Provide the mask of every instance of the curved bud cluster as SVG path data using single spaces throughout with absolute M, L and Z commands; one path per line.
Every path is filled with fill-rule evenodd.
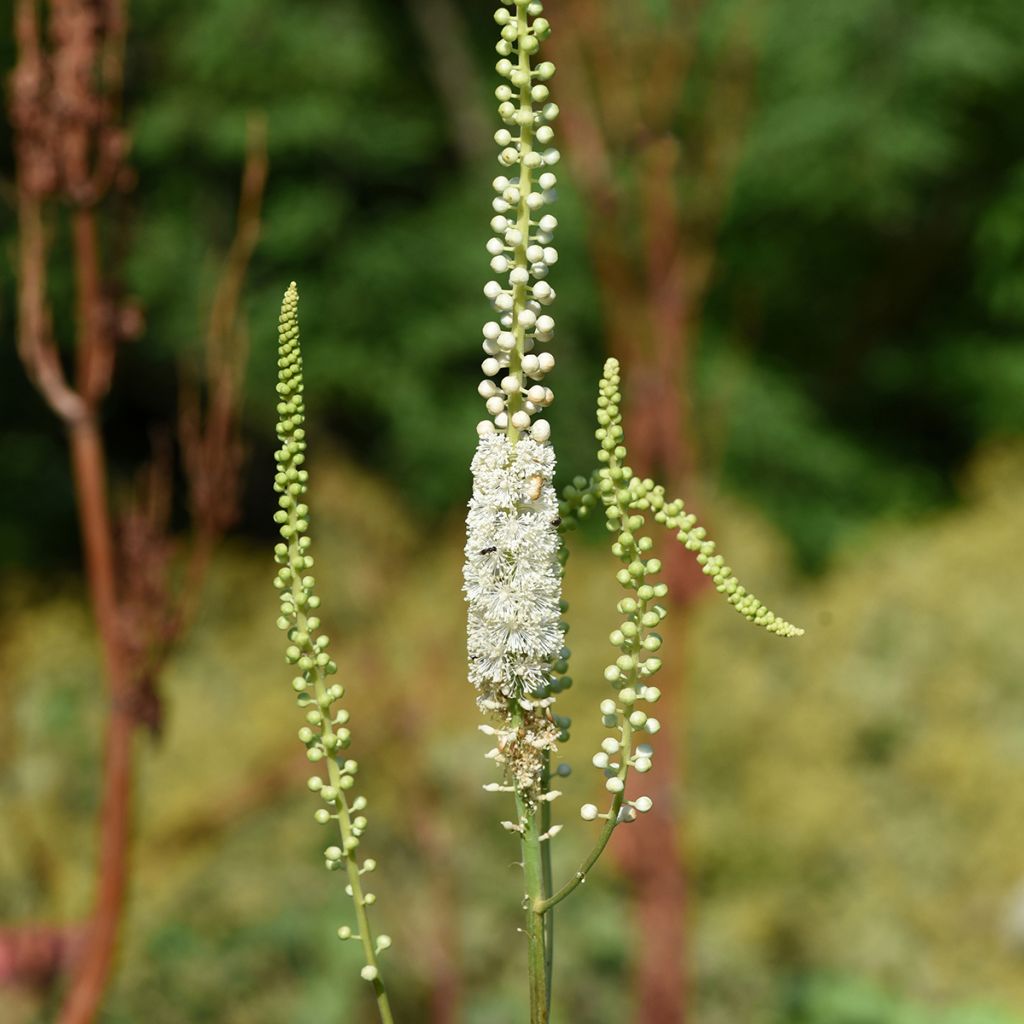
M 279 567 L 273 584 L 280 594 L 279 628 L 287 633 L 286 662 L 296 670 L 291 683 L 306 722 L 297 732 L 311 764 L 326 766 L 326 773 L 311 774 L 306 785 L 323 803 L 313 816 L 320 825 L 337 824 L 339 838 L 324 849 L 325 867 L 331 871 L 346 869 L 348 876 L 346 891 L 353 900 L 360 931 L 359 935 L 346 925 L 338 930 L 339 939 L 360 938 L 368 960 L 361 976 L 374 983 L 378 999 L 386 1001 L 375 956 L 390 945 L 390 938 L 382 935 L 374 943 L 365 909 L 376 901 L 373 893 L 364 891 L 360 878 L 376 869 L 376 862 L 368 858 L 359 863 L 359 845 L 367 826 L 365 797 L 351 797 L 360 765 L 344 755 L 351 742 L 348 711 L 337 704 L 344 695 L 344 687 L 327 679 L 337 672 L 337 665 L 328 652 L 329 639 L 319 632 L 319 597 L 315 594 L 307 504 L 308 472 L 304 466 L 306 447 L 304 388 L 297 311 L 299 294 L 293 281 L 284 296 L 279 322 L 277 433 L 281 447 L 274 453 L 277 465 L 274 483 L 279 507 L 274 517 L 282 539 L 275 547 L 275 560 Z
M 663 640 L 656 630 L 668 613 L 660 601 L 667 597 L 668 585 L 651 580 L 661 571 L 661 561 L 652 555 L 654 539 L 643 533 L 646 515 L 652 513 L 655 521 L 676 531 L 733 606 L 757 625 L 783 637 L 799 636 L 804 631 L 776 616 L 740 584 L 692 515 L 684 514 L 682 500 L 666 501 L 664 488 L 649 479 L 638 479 L 627 464 L 622 424 L 619 365 L 615 359 L 607 360 L 599 389 L 596 438 L 600 443 L 598 468 L 592 488 L 580 477 L 566 490 L 562 508 L 574 517 L 585 518 L 598 500 L 603 504 L 607 529 L 616 535 L 611 551 L 623 563 L 615 578 L 627 593 L 616 606 L 623 620 L 608 638 L 619 653 L 603 674 L 617 694 L 600 702 L 601 721 L 614 734 L 606 738 L 591 762 L 604 776 L 606 790 L 614 796 L 611 809 L 604 815 L 591 803 L 580 808 L 584 820 L 606 819 L 610 823 L 630 822 L 653 805 L 646 795 L 627 802 L 623 794 L 630 767 L 643 775 L 653 767 L 653 748 L 645 742 L 633 747 L 637 732 L 652 735 L 660 730 L 660 722 L 643 708 L 658 702 L 661 691 L 649 681 L 661 668 L 660 650 Z
M 789 638 L 803 635 L 803 630 L 776 615 L 742 585 L 722 556 L 716 553 L 716 546 L 692 514 L 686 514 L 682 499 L 666 500 L 664 487 L 649 479 L 639 480 L 624 462 L 626 455 L 621 424 L 619 384 L 619 365 L 616 359 L 608 359 L 605 365 L 598 402 L 598 429 L 595 435 L 601 444 L 597 459 L 607 467 L 600 470 L 599 490 L 607 506 L 613 493 L 622 506 L 619 522 L 626 522 L 630 514 L 652 512 L 655 521 L 677 532 L 678 539 L 694 553 L 705 574 L 712 578 L 716 588 L 748 620 L 774 634 Z M 624 575 L 620 570 L 620 583 Z
M 511 172 L 494 178 L 492 237 L 486 245 L 495 277 L 483 288 L 497 315 L 483 327 L 484 378 L 478 388 L 491 418 L 480 421 L 477 428 L 481 437 L 501 431 L 514 440 L 527 430 L 533 439 L 544 444 L 550 437 L 550 424 L 537 415 L 555 399 L 552 390 L 542 382 L 554 366 L 554 356 L 543 348 L 553 337 L 555 321 L 546 310 L 556 297 L 546 277 L 559 256 L 552 243 L 558 219 L 544 210 L 555 200 L 556 175 L 549 169 L 558 162 L 559 152 L 549 146 L 555 136 L 551 125 L 559 113 L 557 105 L 550 101 L 546 83 L 556 71 L 550 62 L 532 63 L 542 40 L 551 33 L 540 2 L 519 0 L 494 12 L 501 29 L 496 70 L 507 81 L 497 87 L 498 113 L 505 125 L 494 134 L 500 150 L 498 163 Z
M 557 502 L 552 482 L 556 462 L 552 447 L 524 438 L 514 444 L 502 433 L 481 437 L 472 466 L 474 486 L 468 512 L 464 590 L 469 607 L 468 622 L 469 679 L 478 689 L 482 706 L 495 710 L 511 699 L 542 700 L 549 687 L 552 664 L 562 655 L 563 643 Z

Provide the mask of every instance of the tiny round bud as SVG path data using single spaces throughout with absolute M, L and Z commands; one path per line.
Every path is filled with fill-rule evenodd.
M 653 800 L 647 796 L 641 796 L 632 803 L 639 812 L 644 813 L 650 811 L 653 806 Z
M 588 821 L 593 821 L 598 817 L 599 811 L 596 805 L 589 803 L 582 805 L 580 813 L 583 820 Z
M 360 974 L 363 979 L 368 982 L 374 982 L 378 977 L 378 969 L 372 965 L 366 965 L 361 970 Z
M 616 776 L 607 780 L 605 786 L 606 790 L 614 794 L 621 793 L 625 788 L 622 780 Z
M 549 422 L 543 419 L 538 419 L 533 424 L 531 433 L 534 440 L 540 443 L 545 443 L 550 439 L 551 433 L 551 428 Z

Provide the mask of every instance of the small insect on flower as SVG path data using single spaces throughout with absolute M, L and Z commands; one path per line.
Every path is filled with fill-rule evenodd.
M 544 482 L 543 478 L 540 474 L 535 474 L 529 478 L 528 483 L 527 497 L 529 501 L 534 502 L 540 499 Z
M 489 546 L 481 549 L 479 553 L 483 555 L 494 553 L 498 550 L 496 546 Z

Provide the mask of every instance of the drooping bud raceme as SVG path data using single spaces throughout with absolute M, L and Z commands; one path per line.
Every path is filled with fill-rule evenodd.
M 555 322 L 547 310 L 556 297 L 547 275 L 559 256 L 551 243 L 557 220 L 544 210 L 554 200 L 556 150 L 550 148 L 557 109 L 545 84 L 555 72 L 552 64 L 532 62 L 549 30 L 540 3 L 517 0 L 494 13 L 501 30 L 496 69 L 505 81 L 496 90 L 502 126 L 495 135 L 503 173 L 494 180 L 492 239 L 486 244 L 495 278 L 483 289 L 495 312 L 483 328 L 484 375 L 478 389 L 490 417 L 478 423 L 479 444 L 473 463 L 473 491 L 468 518 L 464 588 L 468 605 L 469 679 L 478 689 L 480 706 L 500 719 L 497 727 L 485 727 L 499 738 L 491 756 L 507 765 L 511 781 L 521 790 L 535 790 L 545 760 L 564 728 L 547 709 L 553 699 L 552 667 L 564 658 L 558 505 L 553 486 L 555 462 L 549 422 L 539 414 L 555 399 L 545 380 L 555 363 L 546 347 L 553 337 Z
M 604 775 L 604 787 L 613 796 L 611 810 L 602 814 L 596 805 L 587 803 L 580 810 L 584 820 L 606 819 L 609 827 L 632 821 L 654 805 L 647 795 L 628 800 L 624 796 L 629 769 L 645 775 L 653 766 L 654 749 L 649 742 L 635 743 L 644 733 L 651 737 L 660 730 L 660 721 L 646 709 L 660 701 L 661 690 L 650 681 L 661 669 L 662 636 L 656 631 L 668 613 L 664 601 L 669 591 L 666 584 L 655 580 L 662 567 L 661 560 L 651 555 L 655 540 L 644 533 L 647 517 L 675 532 L 731 604 L 750 621 L 781 637 L 802 636 L 803 630 L 776 615 L 738 581 L 693 515 L 685 513 L 682 500 L 667 500 L 664 487 L 649 479 L 639 479 L 628 466 L 621 412 L 620 372 L 617 360 L 608 359 L 599 388 L 596 438 L 600 444 L 598 454 L 599 468 L 590 486 L 582 478 L 566 489 L 565 517 L 586 517 L 595 504 L 595 495 L 604 508 L 607 529 L 616 536 L 611 551 L 623 563 L 615 578 L 626 593 L 616 608 L 624 619 L 608 638 L 619 653 L 603 674 L 617 695 L 601 700 L 600 709 L 603 725 L 613 733 L 603 740 L 591 763 Z

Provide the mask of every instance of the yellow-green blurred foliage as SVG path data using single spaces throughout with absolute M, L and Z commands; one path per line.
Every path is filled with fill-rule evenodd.
M 994 449 L 976 465 L 965 506 L 929 523 L 866 535 L 830 575 L 812 587 L 788 582 L 783 549 L 768 529 L 744 510 L 713 503 L 707 511 L 724 550 L 752 588 L 809 630 L 805 639 L 785 644 L 745 625 L 710 595 L 684 626 L 677 614 L 667 621 L 665 687 L 677 680 L 687 740 L 687 778 L 680 819 L 693 886 L 692 959 L 698 1024 L 881 1024 L 937 1020 L 951 1007 L 993 1006 L 1009 1015 L 959 1020 L 1024 1020 L 1024 631 L 1017 620 L 1024 577 L 1020 508 L 1024 500 L 1024 452 Z M 332 938 L 348 909 L 337 879 L 324 872 L 298 727 L 275 618 L 271 552 L 235 547 L 217 561 L 198 626 L 165 675 L 167 715 L 163 740 L 143 745 L 133 897 L 104 1024 L 270 1024 L 372 1019 L 350 950 Z M 510 1024 L 523 1018 L 516 846 L 496 824 L 508 808 L 479 787 L 492 777 L 464 669 L 460 523 L 428 536 L 411 523 L 384 488 L 322 451 L 314 464 L 313 534 L 327 627 L 339 656 L 372 820 L 366 850 L 380 861 L 378 921 L 396 940 L 388 960 L 402 1020 L 426 1020 L 431 988 L 444 976 L 446 949 L 464 992 L 467 1024 Z M 41 599 L 30 581 L 8 595 L 1 644 L 0 917 L 73 922 L 88 910 L 102 697 L 90 628 L 78 591 L 53 589 Z M 622 1019 L 628 1004 L 629 890 L 609 859 L 559 914 L 555 1020 L 575 1024 Z M 600 672 L 617 601 L 613 562 L 591 538 L 580 537 L 569 565 L 576 687 L 560 701 L 577 722 L 568 757 L 577 767 L 555 809 L 572 822 L 557 847 L 557 873 L 569 871 L 591 828 L 575 820 L 578 804 L 598 791 L 589 760 L 599 737 Z M 810 1017 L 807 984 L 850 977 L 898 1001 L 824 996 L 822 1017 Z M 0 1021 L 48 1020 L 53 1009 L 27 994 L 0 993 Z

